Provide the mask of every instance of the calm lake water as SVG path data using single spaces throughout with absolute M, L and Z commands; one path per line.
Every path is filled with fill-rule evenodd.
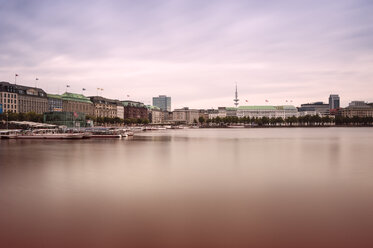
M 202 129 L 172 130 L 143 133 L 130 139 L 116 140 L 51 141 L 21 140 L 0 140 L 0 247 L 197 247 L 373 247 L 373 128 L 308 128 L 272 129 Z

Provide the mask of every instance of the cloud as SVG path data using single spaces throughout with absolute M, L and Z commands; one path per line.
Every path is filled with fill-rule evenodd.
M 359 99 L 373 101 L 373 96 L 368 92 L 373 92 L 373 18 L 371 14 L 373 7 L 371 1 L 350 0 L 328 1 L 190 1 L 10 1 L 0 0 L 0 80 L 12 81 L 15 72 L 20 74 L 20 80 L 32 86 L 35 76 L 40 77 L 40 84 L 53 93 L 63 90 L 67 81 L 78 92 L 83 87 L 93 90 L 88 94 L 95 94 L 95 87 L 104 85 L 106 97 L 121 98 L 128 92 L 137 99 L 149 102 L 152 96 L 164 93 L 173 96 L 173 107 L 204 107 L 232 105 L 234 82 L 238 81 L 240 98 L 250 99 L 250 104 L 261 104 L 265 98 L 272 98 L 274 103 L 282 104 L 285 99 L 292 98 L 296 104 L 318 100 L 326 100 L 329 93 L 340 93 L 344 105 L 350 100 Z

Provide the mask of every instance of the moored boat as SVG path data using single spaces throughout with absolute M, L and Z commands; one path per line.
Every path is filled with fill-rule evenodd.
M 59 134 L 24 134 L 18 135 L 17 134 L 16 139 L 83 139 L 84 134 L 80 133 L 63 133 Z
M 127 131 L 123 129 L 113 128 L 92 128 L 84 130 L 89 133 L 91 139 L 92 138 L 100 138 L 109 139 L 114 138 L 116 139 L 126 137 L 128 136 L 126 132 Z
M 0 130 L 0 139 L 15 139 L 20 132 L 22 130 Z

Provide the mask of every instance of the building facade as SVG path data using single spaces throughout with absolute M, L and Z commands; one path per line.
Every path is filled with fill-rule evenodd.
M 344 108 L 340 110 L 340 112 L 342 116 L 351 118 L 356 117 L 373 117 L 373 105 L 368 104 L 362 101 L 352 101 L 347 108 Z
M 339 95 L 335 94 L 331 94 L 329 97 L 329 109 L 336 109 L 340 108 L 340 99 Z
M 94 115 L 94 108 L 93 104 L 90 100 L 90 99 L 81 94 L 77 94 L 71 93 L 65 92 L 67 93 L 62 94 L 62 108 L 64 112 L 70 112 L 83 113 L 86 115 Z
M 157 97 L 153 97 L 153 106 L 155 106 L 161 109 L 162 111 L 166 111 L 170 112 L 171 110 L 171 97 L 167 97 L 166 95 L 160 95 Z
M 44 123 L 47 123 L 62 126 L 72 127 L 77 128 L 86 126 L 86 117 L 85 113 L 81 112 L 59 112 L 53 111 L 55 112 L 48 112 L 44 113 L 43 118 Z
M 19 112 L 18 107 L 18 95 L 16 90 L 15 85 L 5 82 L 0 82 L 0 99 L 1 109 L 2 109 L 0 113 L 4 113 L 9 112 L 17 113 Z
M 188 124 L 192 124 L 199 121 L 198 120 L 200 115 L 199 110 L 191 109 L 187 108 L 189 107 L 185 107 L 181 109 L 177 109 L 173 111 L 173 122 L 177 123 Z
M 233 117 L 237 116 L 237 108 L 233 107 L 226 107 L 226 116 L 229 117 Z
M 113 118 L 117 117 L 117 104 L 115 100 L 104 98 L 100 96 L 91 96 L 90 99 L 94 105 L 94 116 L 97 117 L 103 117 Z
M 48 111 L 48 102 L 47 95 L 45 91 L 39 88 L 28 87 L 28 86 L 15 85 L 16 90 L 18 94 L 18 112 L 21 113 L 25 113 L 34 112 L 38 114 L 43 114 L 43 113 Z
M 330 114 L 330 111 L 329 104 L 328 104 L 321 102 L 313 102 L 315 103 L 311 103 L 301 104 L 301 107 L 298 108 L 299 114 L 301 116 L 309 115 L 313 115 L 326 116 Z
M 284 119 L 288 117 L 297 116 L 298 116 L 298 109 L 291 105 L 284 105 L 282 106 L 241 106 L 237 108 L 237 117 L 242 118 L 242 117 L 259 118 L 267 117 L 268 118 L 276 118 L 280 117 Z
M 62 112 L 63 110 L 63 100 L 61 95 L 47 94 L 48 102 L 48 111 L 51 112 Z
M 164 119 L 163 111 L 159 108 L 155 106 L 147 106 L 148 110 L 148 114 L 149 116 L 148 118 L 151 123 L 156 124 L 162 124 L 164 123 Z
M 143 103 L 134 101 L 127 100 L 125 101 L 121 101 L 121 102 L 124 107 L 124 119 L 131 119 L 129 118 L 136 119 L 148 119 L 148 110 L 146 106 Z
M 124 119 L 124 107 L 120 101 L 119 100 L 115 100 L 115 102 L 117 109 L 117 117 L 121 119 Z

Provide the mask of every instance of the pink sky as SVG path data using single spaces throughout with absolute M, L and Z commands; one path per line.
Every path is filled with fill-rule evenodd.
M 208 108 L 222 106 L 233 106 L 234 88 L 237 81 L 241 104 L 264 105 L 267 98 L 271 104 L 285 104 L 287 100 L 293 100 L 294 105 L 315 101 L 327 101 L 329 94 L 336 93 L 341 96 L 342 107 L 352 100 L 373 101 L 373 5 L 371 1 L 350 0 L 328 1 L 237 1 L 70 1 L 0 1 L 0 15 L 2 19 L 0 26 L 0 80 L 14 82 L 14 74 L 19 73 L 18 83 L 33 86 L 38 76 L 38 86 L 50 93 L 64 93 L 66 84 L 71 85 L 70 91 L 81 93 L 81 88 L 87 88 L 86 95 L 96 95 L 96 87 L 104 88 L 102 95 L 109 98 L 125 99 L 128 94 L 132 100 L 140 100 L 150 105 L 152 96 L 164 94 L 172 97 L 172 107 Z

